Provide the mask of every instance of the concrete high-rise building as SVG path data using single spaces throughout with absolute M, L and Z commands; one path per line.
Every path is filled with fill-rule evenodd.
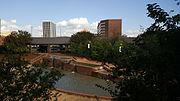
M 55 24 L 50 21 L 46 21 L 48 20 L 44 21 L 43 21 L 42 25 L 43 23 L 43 37 L 56 37 L 56 24 Z
M 110 19 L 106 20 L 103 20 L 98 23 L 97 29 L 97 33 L 102 37 L 109 38 L 116 37 L 120 37 L 122 33 L 122 20 L 120 19 Z

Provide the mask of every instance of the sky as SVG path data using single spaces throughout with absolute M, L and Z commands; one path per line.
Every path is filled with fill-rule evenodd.
M 140 25 L 145 29 L 150 26 L 153 21 L 151 18 L 147 17 L 147 12 L 146 8 L 147 8 L 146 4 L 158 3 L 164 10 L 168 12 L 173 9 L 175 14 L 180 12 L 180 6 L 177 6 L 175 0 L 0 0 L 0 10 L 1 28 L 1 33 L 9 33 L 12 31 L 25 30 L 31 33 L 33 37 L 42 37 L 42 20 L 50 20 L 56 24 L 56 36 L 70 36 L 75 33 L 84 29 L 88 29 L 93 33 L 97 33 L 97 25 L 99 21 L 107 19 L 122 19 L 122 24 L 123 24 L 122 28 L 123 32 L 122 34 L 132 37 L 132 36 L 136 36 L 141 33 L 140 30 Z M 31 30 L 32 27 L 32 32 Z

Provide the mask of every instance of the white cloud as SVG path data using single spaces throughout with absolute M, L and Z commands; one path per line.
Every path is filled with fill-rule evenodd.
M 76 34 L 75 33 L 80 31 L 84 29 L 88 29 L 90 32 L 95 33 L 97 32 L 97 26 L 98 22 L 94 22 L 92 23 L 88 22 L 88 19 L 86 18 L 75 18 L 71 19 L 58 22 L 57 25 L 57 36 L 60 36 L 61 33 L 61 36 L 71 36 L 72 34 Z
M 32 34 L 33 37 L 42 37 L 43 35 L 42 30 L 42 26 L 38 26 L 36 27 L 32 27 L 33 30 L 31 31 L 33 31 Z
M 57 23 L 57 34 L 55 35 L 60 36 L 60 32 L 61 34 L 61 36 L 71 36 L 71 35 L 84 29 L 88 29 L 89 31 L 93 33 L 97 33 L 97 26 L 99 21 L 90 23 L 87 18 L 72 18 L 74 19 L 64 20 Z M 139 30 L 128 30 L 123 33 L 123 34 L 127 35 L 129 37 L 135 37 L 141 33 Z
M 4 20 L 1 20 L 1 26 L 6 26 L 10 24 L 11 23 Z
M 64 20 L 57 23 L 56 24 L 56 36 L 71 36 L 71 35 L 84 29 L 88 29 L 90 32 L 95 33 L 97 32 L 97 26 L 98 22 L 94 22 L 90 23 L 87 18 L 72 18 L 74 19 Z M 21 26 L 17 25 L 15 18 L 14 20 L 7 21 L 3 20 L 2 21 L 2 28 L 1 26 L 2 31 L 0 32 L 5 33 L 11 33 L 12 31 L 16 31 L 20 30 L 27 31 L 31 33 L 31 27 L 32 29 L 32 36 L 35 37 L 41 37 L 43 35 L 42 30 L 42 25 L 38 26 L 34 26 L 30 25 Z
M 139 35 L 140 34 L 142 33 L 138 30 L 128 30 L 123 33 L 123 34 L 127 35 L 129 37 L 135 37 Z
M 14 20 L 11 20 L 11 23 L 16 23 L 16 22 L 15 18 Z
M 3 20 L 1 20 L 1 25 L 2 23 L 1 28 L 1 32 L 4 33 L 11 33 L 12 31 L 16 31 L 20 30 L 27 31 L 30 33 L 31 33 L 31 28 L 32 28 L 32 32 L 33 32 L 32 36 L 36 36 L 37 37 L 42 36 L 42 30 L 41 26 L 37 26 L 31 27 L 33 26 L 31 25 L 20 26 L 16 24 L 16 20 L 7 21 Z
M 73 18 L 75 19 L 70 19 L 69 22 L 69 24 L 78 25 L 85 25 L 89 24 L 87 18 Z
M 62 21 L 56 24 L 59 26 L 67 26 L 67 21 Z
M 13 30 L 15 30 L 19 27 L 11 22 L 15 22 L 13 21 L 9 21 L 1 20 L 1 32 L 4 33 L 9 33 Z
M 84 29 L 88 29 L 89 31 L 93 33 L 97 33 L 97 26 L 99 21 L 90 23 L 87 18 L 72 18 L 74 19 L 64 20 L 57 23 L 56 24 L 56 34 L 57 38 L 59 36 L 70 36 Z M 4 21 L 6 20 L 1 20 L 2 25 L 1 28 L 1 32 L 4 33 L 11 33 L 12 31 L 16 31 L 20 30 L 27 31 L 31 33 L 31 27 L 32 29 L 32 36 L 35 37 L 41 37 L 43 36 L 42 29 L 42 25 L 38 26 L 34 26 L 30 25 L 20 26 L 16 24 L 17 22 L 16 20 Z M 127 30 L 126 32 L 125 30 L 123 34 L 127 35 L 129 37 L 135 37 L 141 33 L 139 30 Z

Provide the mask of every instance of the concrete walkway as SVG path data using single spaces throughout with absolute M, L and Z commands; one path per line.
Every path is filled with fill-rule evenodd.
M 86 94 L 74 92 L 63 90 L 57 89 L 52 92 L 56 94 L 56 95 L 57 96 L 53 97 L 53 101 L 56 101 L 54 100 L 59 101 L 112 101 L 112 98 L 110 97 L 99 96 Z

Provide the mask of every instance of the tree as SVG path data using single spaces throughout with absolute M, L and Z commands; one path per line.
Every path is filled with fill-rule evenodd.
M 7 51 L 5 47 L 6 46 L 1 45 L 0 48 L 0 54 L 4 54 L 8 52 Z
M 75 34 L 71 36 L 70 41 L 71 46 L 70 50 L 71 54 L 79 56 L 87 57 L 88 59 L 89 55 L 89 52 L 88 54 L 89 50 L 87 48 L 88 43 L 89 43 L 95 38 L 94 34 L 91 33 L 86 31 L 81 31 L 83 32 L 78 32 Z
M 110 63 L 114 63 L 111 61 L 117 61 L 119 58 L 119 47 L 122 46 L 122 45 L 124 42 L 118 39 L 105 39 L 107 40 L 103 39 L 97 38 L 91 43 L 91 47 L 90 52 L 91 53 L 90 57 L 93 59 L 103 62 L 104 65 L 106 62 Z
M 156 85 L 156 89 L 158 89 L 159 90 L 154 90 L 154 92 L 159 99 L 164 99 L 162 100 L 167 101 L 169 100 L 174 101 L 178 99 L 177 97 L 180 97 L 180 93 L 179 95 L 178 92 L 180 89 L 180 76 L 178 71 L 180 71 L 180 63 L 178 62 L 180 54 L 179 53 L 180 49 L 179 46 L 180 40 L 179 42 L 180 33 L 179 35 L 180 30 L 179 26 L 180 18 L 180 14 L 178 14 L 171 16 L 166 12 L 162 9 L 156 3 L 154 4 L 148 4 L 148 16 L 154 19 L 156 21 L 146 30 L 148 31 L 144 33 L 138 37 L 136 42 L 141 49 L 143 50 L 142 55 L 142 56 L 146 56 L 146 66 L 142 66 L 147 68 L 144 68 L 149 71 L 151 71 L 146 74 L 148 76 L 149 84 L 154 84 L 150 86 Z
M 71 36 L 70 41 L 72 43 L 80 44 L 81 42 L 83 44 L 88 41 L 92 41 L 94 38 L 94 34 L 89 32 L 83 31 L 82 32 L 78 32 L 75 34 Z
M 100 61 L 104 62 L 102 63 L 108 62 L 107 59 L 109 54 L 108 54 L 110 50 L 108 50 L 112 48 L 110 48 L 111 46 L 111 45 L 108 41 L 101 39 L 98 39 L 94 40 L 91 46 L 92 46 L 91 49 L 91 57 L 96 60 Z
M 31 35 L 29 33 L 25 31 L 19 31 L 17 32 L 13 32 L 8 36 L 4 39 L 4 44 L 5 48 L 9 51 L 7 52 L 14 53 L 21 53 L 28 52 L 28 46 L 27 46 L 30 42 L 32 39 L 31 40 Z
M 122 46 L 124 50 L 119 57 L 119 61 L 113 61 L 117 67 L 112 70 L 113 76 L 119 78 L 124 79 L 119 81 L 113 81 L 116 85 L 116 90 L 114 91 L 108 89 L 114 97 L 114 101 L 153 101 L 151 100 L 158 101 L 178 101 L 180 96 L 180 67 L 179 59 L 180 55 L 179 53 L 180 49 L 179 47 L 180 27 L 179 29 L 180 14 L 178 14 L 171 16 L 166 12 L 162 9 L 156 4 L 148 4 L 147 6 L 148 13 L 148 17 L 151 17 L 155 22 L 142 34 L 137 37 L 135 41 L 135 45 L 126 44 Z M 125 70 L 121 69 L 125 68 Z
M 62 76 L 59 72 L 53 69 L 47 68 L 46 65 L 42 64 L 31 66 L 25 61 L 20 58 L 20 56 L 8 56 L 1 61 L 0 62 L 0 75 L 1 73 L 0 80 L 0 100 L 3 101 L 28 101 L 41 100 L 41 101 L 50 99 L 51 96 L 52 98 L 52 89 L 57 80 Z

